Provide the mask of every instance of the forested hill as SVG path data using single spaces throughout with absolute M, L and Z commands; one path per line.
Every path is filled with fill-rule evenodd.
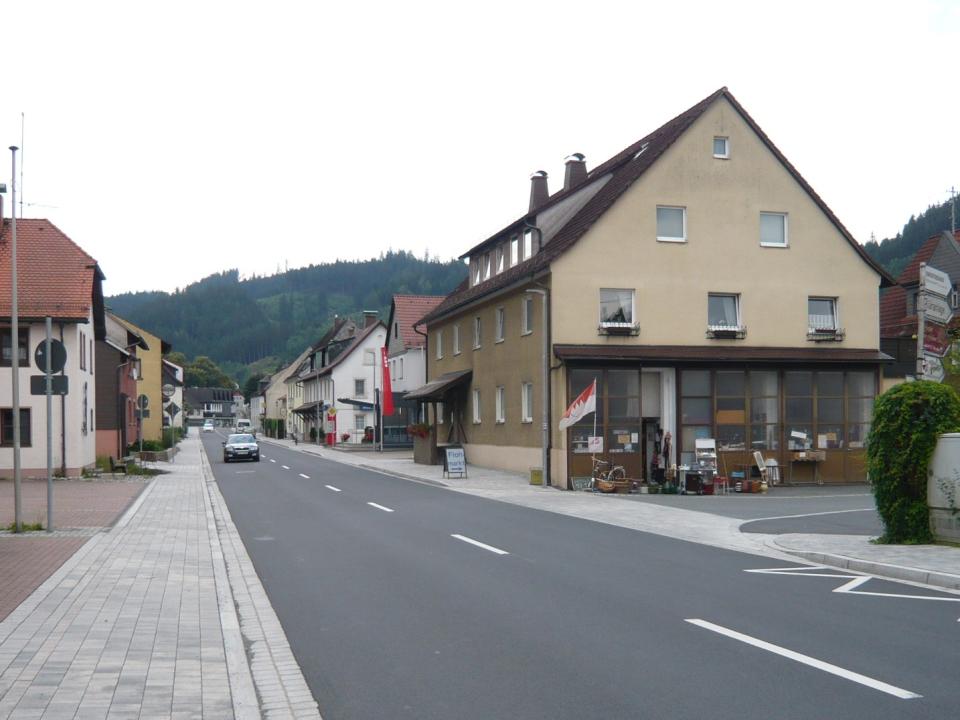
M 932 236 L 945 230 L 950 230 L 951 226 L 950 202 L 948 201 L 940 205 L 933 205 L 918 216 L 911 216 L 901 232 L 893 238 L 888 238 L 879 242 L 873 241 L 867 242 L 864 247 L 867 253 L 885 268 L 896 279 L 923 243 Z M 958 204 L 958 214 L 960 214 L 960 204 Z
M 202 354 L 210 357 L 242 384 L 251 364 L 261 371 L 272 372 L 278 364 L 291 361 L 328 328 L 334 315 L 359 317 L 362 310 L 378 310 L 385 322 L 393 294 L 445 295 L 466 277 L 466 266 L 457 260 L 446 262 L 415 258 L 411 253 L 390 251 L 373 260 L 313 265 L 273 275 L 240 280 L 236 269 L 213 275 L 174 293 L 158 292 L 128 293 L 106 298 L 108 309 L 170 342 L 176 350 L 191 358 Z

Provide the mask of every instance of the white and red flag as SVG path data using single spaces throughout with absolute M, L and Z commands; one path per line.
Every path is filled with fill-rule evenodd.
M 596 380 L 594 380 L 573 402 L 567 409 L 562 416 L 559 423 L 559 428 L 561 431 L 574 424 L 587 415 L 596 411 Z
M 394 406 L 389 364 L 387 352 L 387 347 L 381 347 L 382 371 L 382 415 L 391 417 L 394 412 Z

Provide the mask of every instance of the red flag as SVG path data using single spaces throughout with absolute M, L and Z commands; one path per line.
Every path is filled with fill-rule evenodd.
M 596 379 L 595 381 L 583 391 L 566 410 L 560 419 L 559 428 L 561 431 L 574 424 L 582 418 L 590 413 L 595 412 L 596 404 Z
M 385 416 L 392 416 L 394 412 L 394 406 L 389 365 L 386 346 L 381 348 L 382 366 L 382 414 Z

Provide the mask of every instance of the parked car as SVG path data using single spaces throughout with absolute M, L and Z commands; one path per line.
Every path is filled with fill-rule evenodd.
M 223 444 L 224 450 L 224 454 L 223 458 L 225 463 L 232 460 L 243 459 L 247 459 L 259 461 L 259 447 L 254 435 L 247 433 L 230 434 L 227 439 Z
M 208 420 L 204 422 L 202 429 L 203 432 L 212 432 L 214 429 L 214 424 L 212 420 Z

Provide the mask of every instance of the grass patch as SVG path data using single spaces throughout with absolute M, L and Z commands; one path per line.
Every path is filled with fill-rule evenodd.
M 36 531 L 40 531 L 44 529 L 43 523 L 38 522 L 33 523 L 21 523 L 22 532 Z M 16 523 L 12 521 L 5 529 L 12 533 L 16 533 Z

